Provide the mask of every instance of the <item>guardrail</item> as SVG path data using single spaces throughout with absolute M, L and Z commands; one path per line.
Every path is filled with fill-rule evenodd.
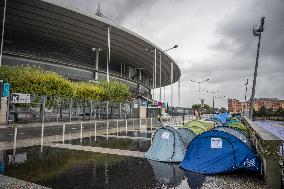
M 284 153 L 283 144 L 283 140 L 282 140 L 276 136 L 257 125 L 247 117 L 244 117 L 246 124 L 250 129 L 251 130 L 251 134 L 250 138 L 252 142 L 255 147 L 258 154 L 262 161 L 262 174 L 266 183 L 269 188 L 282 188 L 284 185 L 284 160 L 283 151 Z

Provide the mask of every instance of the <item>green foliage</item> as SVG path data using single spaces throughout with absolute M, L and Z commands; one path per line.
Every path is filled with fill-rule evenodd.
M 63 77 L 53 72 L 46 72 L 37 67 L 31 66 L 15 66 L 17 67 L 2 66 L 0 69 L 0 79 L 7 81 L 11 84 L 11 91 L 12 93 L 16 92 L 33 94 L 42 95 L 62 97 L 73 97 L 74 93 L 74 90 L 70 81 Z
M 109 83 L 106 81 L 101 81 L 96 83 L 82 82 L 72 82 L 54 72 L 46 71 L 34 66 L 18 66 L 12 67 L 4 65 L 0 67 L 0 79 L 7 81 L 11 84 L 11 93 L 25 93 L 34 94 L 38 96 L 45 95 L 52 97 L 64 97 L 82 99 L 95 100 L 99 101 L 102 100 L 106 100 L 116 102 L 122 102 L 126 101 L 131 97 L 131 93 L 128 86 L 119 82 L 115 81 L 110 81 Z M 56 98 L 53 99 L 51 104 L 54 104 L 56 102 Z
M 100 86 L 104 89 L 104 92 L 102 96 L 102 100 L 107 101 L 123 102 L 128 100 L 131 96 L 131 93 L 128 86 L 119 82 L 115 81 L 109 81 L 111 82 L 103 81 L 99 81 L 98 84 Z
M 206 104 L 203 105 L 205 106 L 201 108 L 201 104 L 193 104 L 192 107 L 194 109 L 203 109 L 204 111 L 204 113 L 211 114 L 213 113 L 213 108 Z
M 75 95 L 76 98 L 80 99 L 84 99 L 93 100 L 91 99 L 97 100 L 101 100 L 104 94 L 104 90 L 101 86 L 93 84 L 93 83 L 82 82 L 78 82 L 73 84 L 76 92 Z

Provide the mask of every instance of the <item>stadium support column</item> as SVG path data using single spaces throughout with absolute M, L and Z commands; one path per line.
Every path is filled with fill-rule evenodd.
M 96 70 L 95 77 L 96 82 L 98 79 L 98 73 L 99 75 L 98 71 L 99 67 L 98 68 L 99 62 L 99 53 L 100 49 L 98 48 L 97 47 L 95 51 L 96 51 L 95 67 Z
M 0 59 L 0 67 L 2 64 L 2 60 L 3 48 L 4 40 L 5 26 L 6 11 L 6 8 L 7 0 L 5 0 L 3 15 L 2 28 L 1 42 L 1 46 Z
M 173 105 L 173 62 L 171 62 L 171 102 L 170 107 L 171 105 L 171 110 L 174 110 L 172 109 Z
M 110 26 L 108 26 L 107 29 L 107 41 L 108 45 L 107 56 L 107 80 L 108 84 L 110 80 L 109 77 L 109 71 L 110 55 L 110 48 L 111 50 L 110 43 Z M 107 99 L 106 104 L 106 117 L 108 120 L 108 108 L 109 104 Z
M 108 44 L 107 59 L 107 66 L 106 64 L 107 68 L 107 82 L 109 82 L 109 70 L 110 56 L 110 48 L 111 50 L 110 43 L 110 29 L 111 29 L 109 25 L 107 28 L 107 35 L 108 39 L 107 37 Z

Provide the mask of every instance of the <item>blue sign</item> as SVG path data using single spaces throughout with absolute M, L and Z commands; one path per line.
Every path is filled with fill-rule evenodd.
M 3 91 L 2 96 L 5 97 L 9 96 L 10 86 L 10 84 L 8 83 L 3 83 Z

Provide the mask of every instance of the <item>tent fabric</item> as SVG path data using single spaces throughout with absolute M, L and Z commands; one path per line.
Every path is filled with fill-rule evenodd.
M 226 123 L 229 118 L 229 113 L 226 112 L 222 114 L 214 114 L 213 117 L 221 121 L 223 124 Z
M 216 127 L 219 126 L 223 126 L 223 124 L 220 120 L 213 118 L 207 118 L 209 119 L 205 119 L 205 121 L 210 121 L 214 122 Z
M 175 129 L 171 127 L 162 127 L 156 131 L 153 137 L 153 141 L 152 144 L 148 150 L 145 154 L 145 156 L 147 159 L 164 162 L 181 162 L 183 159 L 186 152 L 187 145 L 188 145 L 195 136 L 194 132 L 183 130 L 185 129 Z
M 192 121 L 191 121 L 185 124 L 184 127 L 189 129 L 193 131 L 195 134 L 199 134 L 204 132 L 210 129 L 208 128 L 207 127 L 204 122 L 198 120 L 194 120 Z
M 229 122 L 227 123 L 223 126 L 227 126 L 238 130 L 242 132 L 247 135 L 249 135 L 250 130 L 249 132 L 249 130 L 243 123 L 239 122 Z
M 184 159 L 180 165 L 183 169 L 204 174 L 215 174 L 220 173 L 229 172 L 234 170 L 243 169 L 256 172 L 260 170 L 260 164 L 259 160 L 253 151 L 244 143 L 236 137 L 226 132 L 215 130 L 210 130 L 199 135 L 194 138 L 188 146 L 186 155 Z
M 169 163 L 159 162 L 151 160 L 148 160 L 150 163 L 152 167 L 154 175 L 155 175 L 155 179 L 164 186 L 165 186 L 168 188 L 177 187 L 181 182 L 185 176 L 185 172 L 180 168 L 179 169 L 179 165 L 175 163 Z
M 186 145 L 186 146 L 191 142 L 194 137 L 195 139 L 196 134 L 192 131 L 190 129 L 184 128 L 180 128 L 176 129 L 176 130 L 179 134 L 182 140 Z
M 248 138 L 248 137 L 238 130 L 236 130 L 236 129 L 224 126 L 220 126 L 222 127 L 216 127 L 211 130 L 214 130 L 226 132 L 236 137 L 244 143 L 251 149 L 252 149 L 252 146 L 249 139 Z

